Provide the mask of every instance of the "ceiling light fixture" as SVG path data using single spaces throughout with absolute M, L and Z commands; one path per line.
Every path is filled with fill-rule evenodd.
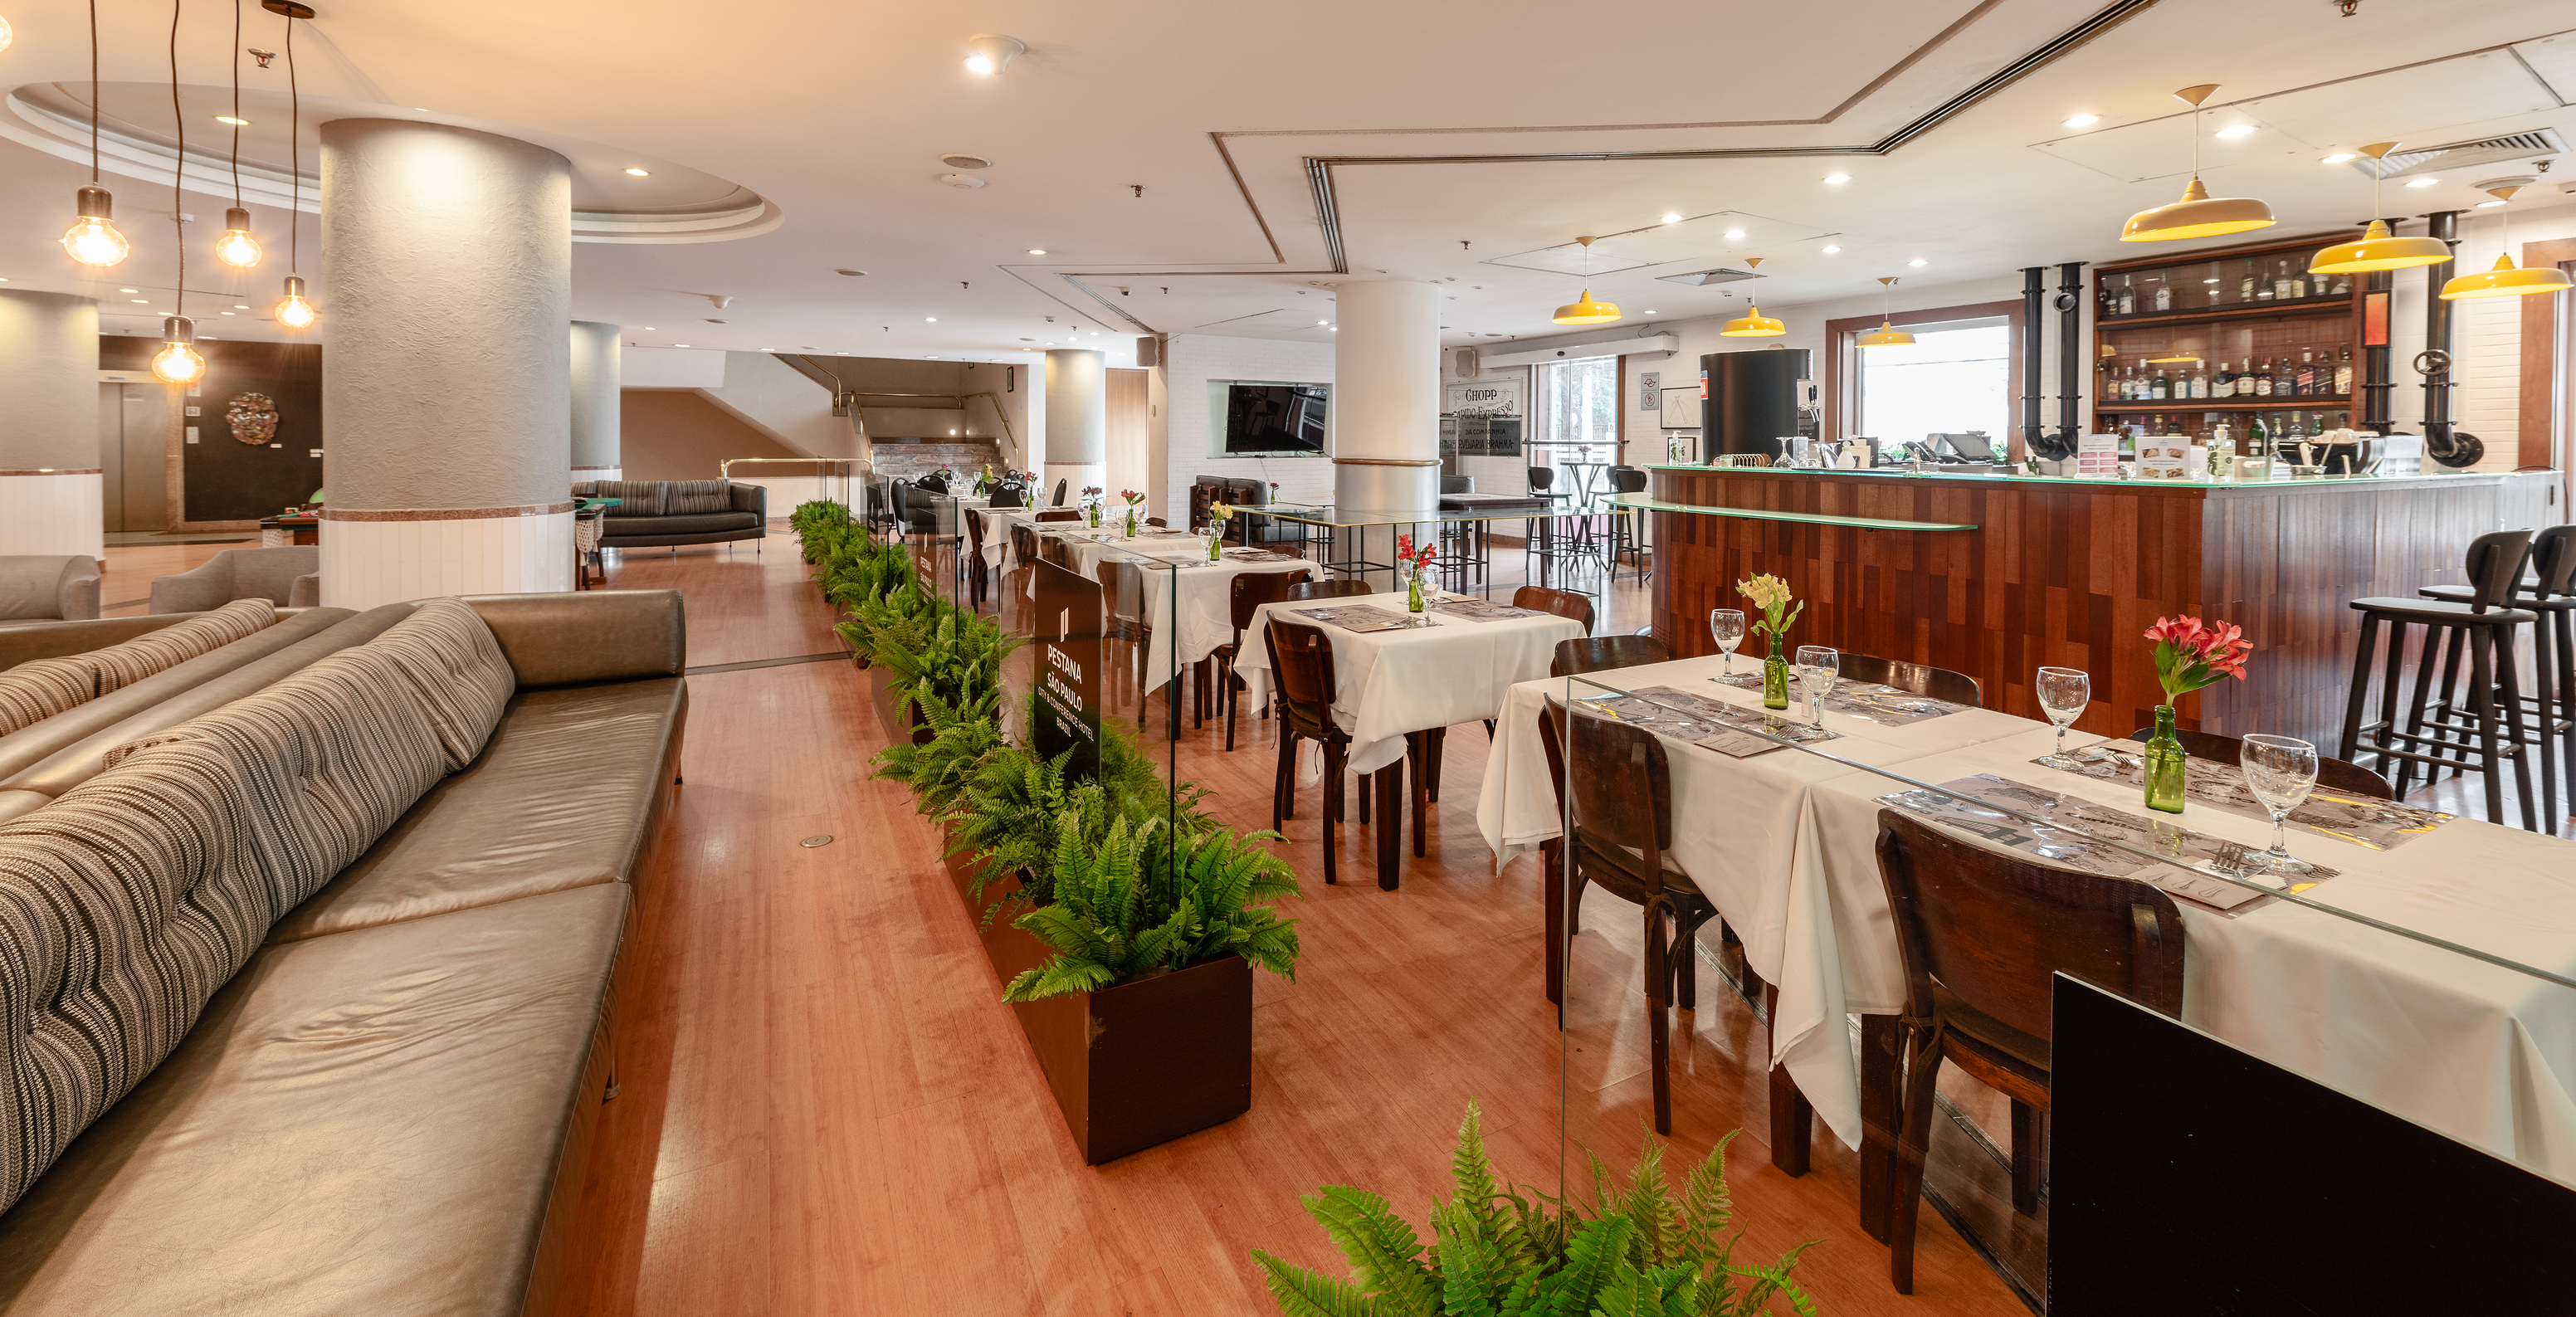
M 2431 237 L 2393 237 L 2386 221 L 2376 217 L 2381 208 L 2381 179 L 2386 169 L 2385 158 L 2399 143 L 2392 141 L 2360 146 L 2355 154 L 2372 159 L 2373 195 L 2373 217 L 2360 240 L 2331 245 L 2318 251 L 2309 268 L 2311 274 L 2360 273 L 2426 266 L 2450 260 L 2453 254 L 2449 244 Z
M 1749 303 L 1748 315 L 1727 322 L 1720 332 L 1721 336 L 1746 337 L 1767 337 L 1785 335 L 1785 324 L 1780 319 L 1763 316 L 1757 305 Z M 1747 266 L 1756 271 L 1765 258 L 1746 258 Z
M 1842 249 L 1838 246 L 1828 246 L 1821 249 L 1824 254 L 1838 254 Z
M 239 116 L 239 79 L 241 0 L 233 0 L 233 114 L 216 117 L 218 121 L 231 125 L 230 162 L 235 192 L 234 203 L 226 212 L 225 228 L 214 247 L 215 256 L 223 264 L 238 270 L 256 267 L 262 255 L 261 247 L 249 230 L 250 215 L 242 203 L 239 168 L 239 128 L 250 122 Z
M 1677 213 L 1666 213 L 1659 218 L 1659 223 L 1666 224 L 1670 224 L 1680 222 L 1684 217 Z
M 2082 129 L 2100 121 L 2100 116 L 2092 114 L 2079 114 L 2062 121 L 2063 126 L 2072 129 Z
M 2429 187 L 2437 184 L 2440 180 L 2432 178 L 2423 178 L 2410 181 L 2404 185 L 2409 188 L 2418 188 Z
M 76 191 L 77 219 L 59 241 L 74 261 L 98 270 L 113 267 L 129 257 L 132 245 L 112 224 L 112 195 L 99 184 L 99 130 L 100 108 L 96 0 L 90 0 L 89 9 L 91 65 L 90 96 L 92 111 L 93 166 L 91 184 Z
M 1911 345 L 1916 341 L 1910 333 L 1892 328 L 1892 289 L 1899 281 L 1897 277 L 1879 277 L 1883 290 L 1883 312 L 1882 325 L 1879 330 L 1866 332 L 1858 336 L 1855 341 L 1858 346 L 1869 347 Z
M 2458 276 L 2447 281 L 2440 295 L 2444 301 L 2547 294 L 2568 291 L 2572 282 L 2566 272 L 2554 267 L 2516 268 L 2510 254 L 2508 214 L 2499 214 L 2501 251 L 2494 267 L 2484 272 Z M 2508 201 L 2525 185 L 2517 180 L 2486 189 L 2502 202 Z
M 173 178 L 174 200 L 173 223 L 178 235 L 178 277 L 172 314 L 165 319 L 164 346 L 149 363 L 154 377 L 167 384 L 190 385 L 204 378 L 207 363 L 194 346 L 193 322 L 184 313 L 185 288 L 184 183 L 185 141 L 184 116 L 181 110 L 178 79 L 177 44 L 184 0 L 173 0 L 170 43 L 171 95 L 178 136 Z
M 300 90 L 292 44 L 297 20 L 310 20 L 315 10 L 294 0 L 262 0 L 262 7 L 285 19 L 286 33 L 284 48 L 290 79 L 290 130 L 288 162 L 290 177 L 290 254 L 289 273 L 284 280 L 282 297 L 272 311 L 274 321 L 290 329 L 299 330 L 311 327 L 318 319 L 318 310 L 305 294 L 305 283 L 300 277 Z
M 1827 175 L 1822 181 L 1826 183 L 1838 185 L 1849 181 L 1851 176 L 1841 173 Z
M 1558 306 L 1552 317 L 1552 323 L 1582 325 L 1614 322 L 1622 317 L 1615 304 L 1593 301 L 1586 286 L 1576 302 Z M 1584 280 L 1588 284 L 1588 266 L 1589 248 L 1597 239 L 1591 236 L 1583 236 L 1576 239 L 1583 249 Z
M 2231 126 L 2216 131 L 2213 136 L 2223 139 L 2232 139 L 2247 136 L 2258 130 L 2256 125 L 2240 124 Z
M 2476 203 L 2476 208 L 2495 208 L 2503 206 L 2506 204 L 2503 200 L 2491 200 L 2486 202 Z
M 1046 249 L 1028 249 L 1028 254 L 1035 256 L 1043 256 L 1047 254 Z
M 1909 260 L 1908 265 L 1911 267 L 1922 267 L 1928 264 L 1927 260 L 1920 258 Z
M 131 298 L 130 301 L 136 304 L 149 304 L 149 300 L 141 298 Z
M 5 51 L 13 42 L 14 34 L 12 29 L 4 17 L 0 17 L 0 51 Z
M 925 323 L 936 323 L 937 319 L 936 317 L 925 317 Z
M 2351 152 L 2337 152 L 2322 158 L 2320 162 L 2328 165 L 2344 163 L 2357 158 L 2357 153 Z
M 627 175 L 638 177 L 650 177 L 650 171 L 639 167 L 629 167 L 624 170 Z
M 250 121 L 233 115 L 219 115 L 214 117 L 217 122 L 237 127 L 250 125 Z
M 1000 34 L 982 33 L 969 38 L 966 44 L 974 52 L 965 62 L 965 68 L 978 75 L 991 75 L 1003 71 L 1013 59 L 1027 51 L 1026 44 L 1016 38 Z
M 1746 236 L 1744 231 L 1738 229 L 1725 232 L 1724 237 L 1729 240 L 1738 240 L 1742 239 Z
M 2161 241 L 2221 235 L 2272 226 L 2276 221 L 2267 204 L 2255 198 L 2211 198 L 2202 183 L 2197 170 L 2198 109 L 2218 85 L 2208 84 L 2178 90 L 2173 95 L 2191 106 L 2192 172 L 2190 183 L 2176 202 L 2139 212 L 2127 221 L 2120 236 L 2121 242 Z

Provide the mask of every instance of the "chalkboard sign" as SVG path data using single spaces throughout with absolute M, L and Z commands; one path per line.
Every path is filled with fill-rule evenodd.
M 1105 614 L 1101 584 L 1054 563 L 1042 561 L 1035 565 L 1036 696 L 1032 703 L 1032 736 L 1037 753 L 1049 760 L 1071 748 L 1067 780 L 1091 779 L 1098 774 L 1101 719 L 1098 694 Z

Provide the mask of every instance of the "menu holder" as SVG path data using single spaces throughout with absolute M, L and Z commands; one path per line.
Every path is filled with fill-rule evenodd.
M 1457 598 L 1443 600 L 1430 606 L 1432 611 L 1478 623 L 1520 619 L 1541 616 L 1540 612 L 1473 598 Z
M 1918 695 L 1902 689 L 1875 683 L 1839 683 L 1822 699 L 1825 710 L 1882 726 L 1900 727 L 1960 712 L 1969 707 Z M 1759 671 L 1748 673 L 1723 674 L 1710 680 L 1739 689 L 1759 690 L 1763 684 Z
M 1979 774 L 1942 783 L 1940 791 L 1916 789 L 1877 797 L 1879 802 L 1966 834 L 1983 843 L 2059 867 L 2151 882 L 2169 893 L 2223 912 L 2233 912 L 2268 894 L 2246 882 L 2298 894 L 2338 875 L 2340 871 L 2320 865 L 2303 874 L 2280 876 L 2259 867 L 2253 848 L 2161 820 L 2133 814 L 1989 774 Z M 2052 824 L 2034 823 L 1976 803 L 1982 802 L 2051 818 Z M 2107 840 L 2170 858 L 2165 861 L 2141 861 L 2134 852 L 2105 845 Z
M 2303 832 L 2334 838 L 2375 851 L 2391 850 L 2452 820 L 2455 815 L 2318 786 L 2285 820 Z M 2245 783 L 2241 766 L 2194 757 L 2186 775 L 2188 800 L 2220 810 L 2269 822 L 2271 815 Z M 2143 787 L 2143 747 L 2127 741 L 2109 741 L 2067 752 L 2081 766 L 2061 771 Z M 2033 759 L 2043 767 L 2058 767 Z
M 1356 604 L 1337 606 L 1288 610 L 1300 615 L 1354 633 L 1364 633 L 1408 628 L 1420 625 L 1407 614 L 1395 613 L 1374 605 Z

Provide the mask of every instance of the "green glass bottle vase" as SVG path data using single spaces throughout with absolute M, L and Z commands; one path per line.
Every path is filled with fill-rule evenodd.
M 2173 706 L 2160 704 L 2155 711 L 2155 730 L 2143 753 L 2144 795 L 2146 807 L 2161 812 L 2179 814 L 2184 811 L 2187 793 L 2187 755 L 2175 732 Z
M 1788 686 L 1789 666 L 1783 654 L 1782 637 L 1776 633 L 1769 633 L 1769 651 L 1763 666 L 1763 704 L 1766 709 L 1784 710 L 1789 707 Z
M 1408 609 L 1411 614 L 1422 614 L 1426 608 L 1421 569 L 1417 567 L 1408 574 Z

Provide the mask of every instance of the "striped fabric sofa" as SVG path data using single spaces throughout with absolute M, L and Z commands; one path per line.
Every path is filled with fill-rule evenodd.
M 601 548 L 625 548 L 674 546 L 762 540 L 766 534 L 766 488 L 719 479 L 681 482 L 605 481 L 576 484 L 571 490 L 576 496 L 620 499 L 619 505 L 609 508 L 603 522 Z
M 358 613 L 318 609 L 289 642 L 50 751 L 35 784 L 0 790 L 18 811 L 0 826 L 0 1265 L 0 1309 L 12 1313 L 510 1313 L 571 1311 L 560 1282 L 592 1130 L 616 1083 L 616 1056 L 662 823 L 672 802 L 686 724 L 685 623 L 676 591 L 595 591 L 419 601 Z

